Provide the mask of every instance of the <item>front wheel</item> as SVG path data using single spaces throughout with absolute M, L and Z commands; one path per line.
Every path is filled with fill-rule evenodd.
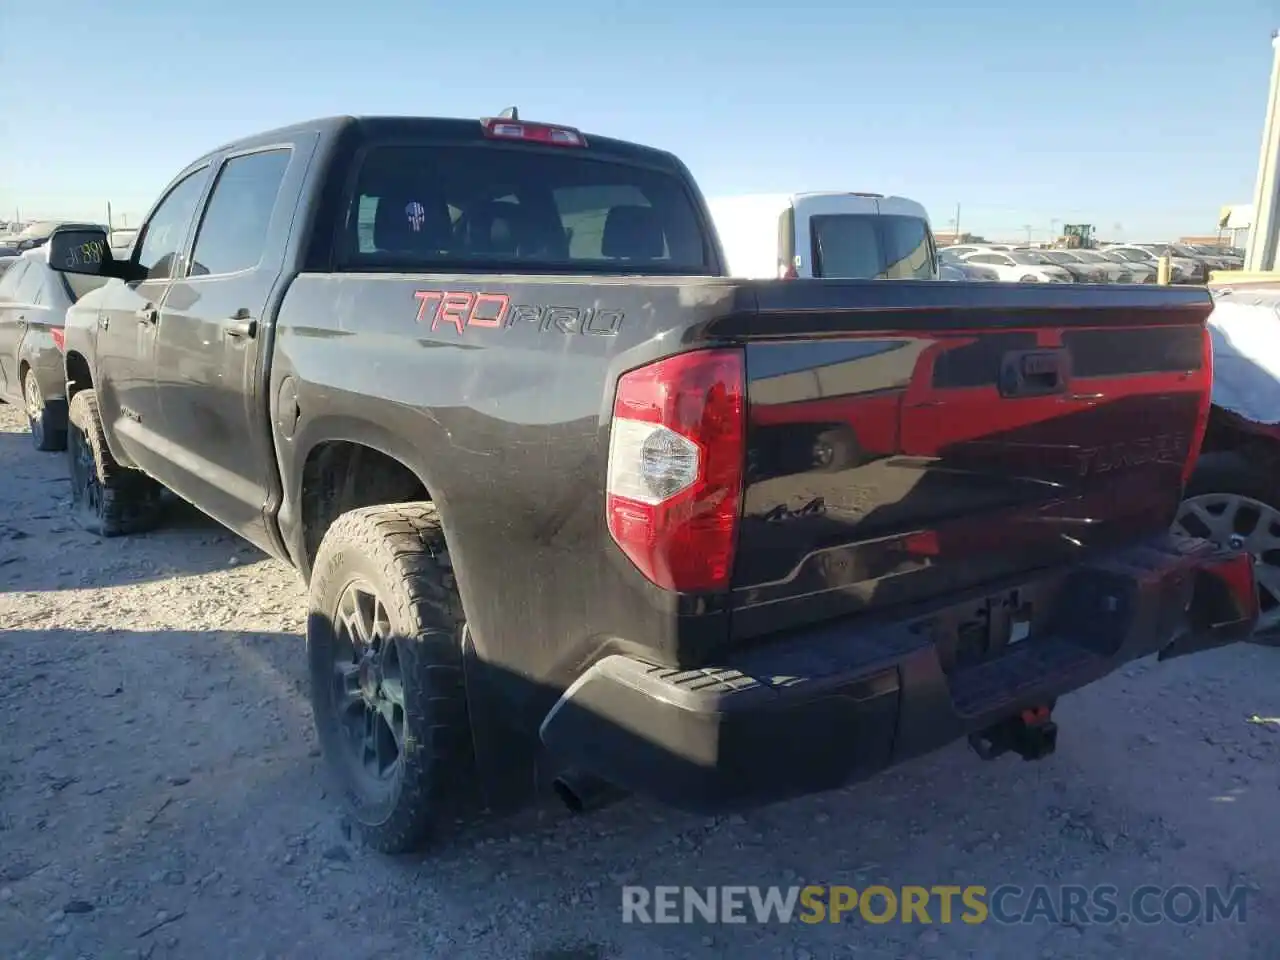
M 23 389 L 26 412 L 33 443 L 38 451 L 65 451 L 67 440 L 67 428 L 57 421 L 46 403 L 34 368 L 27 368 L 23 378 Z
M 68 408 L 68 437 L 66 446 L 71 483 L 71 506 L 76 521 L 89 532 L 106 537 L 143 532 L 153 528 L 160 522 L 162 509 L 161 488 L 154 480 L 139 471 L 122 467 L 115 461 L 108 447 L 94 391 L 86 388 L 74 396 Z
M 1187 487 L 1173 526 L 1175 533 L 1206 539 L 1220 546 L 1247 550 L 1253 555 L 1260 608 L 1260 614 L 1255 637 L 1270 642 L 1280 637 L 1280 489 L 1262 464 L 1237 453 L 1217 452 L 1200 457 Z
M 474 761 L 462 666 L 462 630 L 465 620 L 443 535 L 433 504 L 416 503 L 354 510 L 339 517 L 325 534 L 316 556 L 309 592 L 307 643 L 314 720 L 324 755 L 344 794 L 351 815 L 369 846 L 385 853 L 404 853 L 420 848 L 444 817 L 461 817 L 475 800 Z

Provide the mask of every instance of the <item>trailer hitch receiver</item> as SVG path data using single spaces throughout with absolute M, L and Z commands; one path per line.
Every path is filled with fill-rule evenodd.
M 1024 710 L 1020 713 L 969 737 L 969 743 L 979 757 L 985 760 L 992 760 L 1009 752 L 1014 752 L 1026 760 L 1039 760 L 1052 754 L 1056 750 L 1057 726 L 1050 718 L 1050 707 L 1037 707 Z

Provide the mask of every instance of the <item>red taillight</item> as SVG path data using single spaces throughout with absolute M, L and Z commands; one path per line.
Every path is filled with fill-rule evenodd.
M 497 118 L 482 120 L 483 129 L 486 136 L 497 139 L 518 140 L 553 145 L 577 147 L 586 147 L 585 137 L 578 131 L 572 128 L 552 125 Z
M 614 541 L 647 578 L 664 589 L 681 592 L 707 592 L 727 589 L 730 583 L 741 503 L 745 446 L 745 371 L 742 351 L 717 348 L 681 354 L 626 373 L 619 380 L 613 410 L 606 489 L 608 529 Z
M 1199 381 L 1203 391 L 1198 409 L 1196 423 L 1190 441 L 1187 461 L 1183 469 L 1182 481 L 1185 488 L 1194 470 L 1208 426 L 1212 403 L 1213 365 L 1213 345 L 1212 336 L 1207 326 L 1202 331 L 1202 357 Z
M 56 349 L 60 352 L 65 352 L 65 331 L 61 328 L 51 328 L 51 333 Z
M 794 263 L 779 263 L 779 279 L 790 280 L 798 278 L 798 271 Z

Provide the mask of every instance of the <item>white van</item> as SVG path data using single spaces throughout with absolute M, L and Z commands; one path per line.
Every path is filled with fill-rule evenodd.
M 711 198 L 708 203 L 732 276 L 756 279 L 774 278 L 907 279 L 937 280 L 940 276 L 934 237 L 924 206 L 907 198 L 868 193 L 840 192 L 810 192 Z

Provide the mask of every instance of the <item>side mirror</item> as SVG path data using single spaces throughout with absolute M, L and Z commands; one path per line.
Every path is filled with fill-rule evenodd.
M 56 228 L 48 239 L 48 262 L 51 269 L 65 273 L 93 276 L 118 276 L 118 266 L 112 257 L 105 229 L 92 225 L 69 225 Z

